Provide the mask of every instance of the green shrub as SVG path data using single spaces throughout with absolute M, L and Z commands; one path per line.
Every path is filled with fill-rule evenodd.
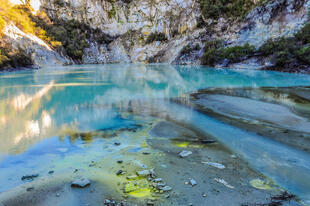
M 295 39 L 296 37 L 297 41 L 301 41 L 303 44 L 307 44 L 310 43 L 310 23 L 309 23 L 305 25 L 299 32 L 295 34 Z
M 293 38 L 287 38 L 283 37 L 281 38 L 272 40 L 272 39 L 269 40 L 264 43 L 258 50 L 258 51 L 261 55 L 266 56 L 273 54 L 276 52 L 281 51 L 288 50 L 292 53 L 295 49 L 297 45 L 296 44 L 296 40 Z
M 204 49 L 204 53 L 201 60 L 201 63 L 204 65 L 214 66 L 214 64 L 220 60 L 221 49 L 224 47 L 224 41 L 220 40 L 213 40 L 206 43 Z
M 247 15 L 249 11 L 255 7 L 257 5 L 251 0 L 200 0 L 200 5 L 203 16 L 207 18 L 215 19 L 219 19 L 221 17 L 231 18 L 229 17 L 237 18 L 242 18 Z
M 192 49 L 189 44 L 185 46 L 184 46 L 181 51 L 180 54 L 183 55 L 190 53 L 192 50 Z
M 245 45 L 241 46 L 227 47 L 229 48 L 222 49 L 222 51 L 220 55 L 221 59 L 227 59 L 234 63 L 237 62 L 241 61 L 244 57 L 251 56 L 253 55 L 255 51 L 255 47 L 247 43 Z
M 282 67 L 288 66 L 292 63 L 310 65 L 310 48 L 308 44 L 310 43 L 310 23 L 307 23 L 301 30 L 292 37 L 284 37 L 276 39 L 269 40 L 258 49 L 259 54 L 263 56 L 271 56 L 271 59 L 275 66 Z
M 236 46 L 224 48 L 224 42 L 221 40 L 214 40 L 206 43 L 203 56 L 202 59 L 202 64 L 207 65 L 214 66 L 214 64 L 218 63 L 226 59 L 230 61 L 229 62 L 233 63 L 241 61 L 244 58 L 254 55 L 255 51 L 255 47 L 247 43 L 247 44 L 240 46 Z
M 310 65 L 310 46 L 306 46 L 296 51 L 296 53 L 295 53 L 298 60 L 305 64 Z
M 275 52 L 274 59 L 275 57 L 274 62 L 276 66 L 282 67 L 291 63 L 295 61 L 294 57 L 293 56 L 290 52 L 287 51 L 289 50 L 283 50 L 285 51 L 280 51 L 276 53 Z
M 163 33 L 151 33 L 148 37 L 146 41 L 147 44 L 151 43 L 155 41 L 166 41 L 167 39 L 166 35 Z

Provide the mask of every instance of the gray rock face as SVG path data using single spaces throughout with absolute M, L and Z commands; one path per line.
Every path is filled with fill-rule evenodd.
M 201 31 L 196 30 L 197 20 L 200 14 L 200 7 L 199 2 L 192 0 L 170 0 L 166 1 L 160 0 L 138 0 L 125 3 L 122 1 L 117 1 L 110 3 L 113 1 L 91 0 L 93 1 L 83 0 L 63 0 L 64 5 L 60 6 L 52 1 L 45 0 L 41 0 L 41 8 L 44 8 L 49 17 L 53 19 L 71 20 L 73 19 L 88 25 L 93 28 L 98 29 L 116 39 L 107 45 L 90 42 L 90 47 L 84 50 L 83 63 L 92 63 L 147 62 L 151 59 L 157 62 L 162 62 L 171 63 L 175 61 L 183 47 L 197 37 Z M 156 42 L 145 44 L 145 41 L 151 33 L 163 33 L 167 37 L 168 41 Z
M 257 47 L 261 46 L 265 42 L 269 39 L 277 38 L 284 36 L 291 36 L 301 29 L 308 19 L 309 8 L 310 4 L 310 0 L 275 0 L 265 5 L 258 7 L 248 14 L 245 25 L 243 27 L 240 31 L 237 39 L 234 44 L 240 44 L 249 43 Z

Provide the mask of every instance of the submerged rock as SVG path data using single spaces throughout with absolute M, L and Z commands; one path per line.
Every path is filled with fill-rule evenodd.
M 164 191 L 165 192 L 173 190 L 171 189 L 173 188 L 169 186 L 165 186 L 162 188 L 160 189 Z
M 34 187 L 30 187 L 25 190 L 28 192 L 35 190 L 34 189 Z
M 153 180 L 155 181 L 153 182 L 162 182 L 162 178 L 157 178 Z
M 210 109 L 215 112 L 219 114 L 227 116 L 232 118 L 244 120 L 249 120 L 253 122 L 259 122 L 264 123 L 270 125 L 275 125 L 284 129 L 287 129 L 283 132 L 288 132 L 287 128 L 288 129 L 304 132 L 310 132 L 310 121 L 306 118 L 294 113 L 290 108 L 286 106 L 248 98 L 240 97 L 218 94 L 203 94 L 199 95 L 199 99 L 195 101 L 195 103 L 207 109 Z
M 218 178 L 214 178 L 215 181 L 222 184 L 231 189 L 234 189 L 234 187 L 229 184 L 223 179 Z
M 114 142 L 114 145 L 119 146 L 121 145 L 121 143 L 117 141 L 118 142 Z
M 72 187 L 84 188 L 90 185 L 92 183 L 86 178 L 80 178 L 82 179 L 78 179 L 71 183 L 71 187 Z
M 181 152 L 180 151 L 179 156 L 182 158 L 186 157 L 192 154 L 192 152 L 190 151 L 185 151 L 185 150 Z
M 219 169 L 225 169 L 225 166 L 223 164 L 211 162 L 203 162 L 201 163 L 206 164 L 210 166 L 215 167 Z
M 130 180 L 137 179 L 139 177 L 136 175 L 129 175 L 131 176 L 127 176 L 126 179 Z
M 163 121 L 156 124 L 149 132 L 150 135 L 154 137 L 155 137 L 176 138 L 181 136 L 190 137 L 197 137 L 195 133 L 192 131 L 188 129 L 172 123 L 170 122 Z
M 139 171 L 138 170 L 137 175 L 141 177 L 146 177 L 150 175 L 151 174 L 150 170 L 141 170 L 143 171 Z
M 146 170 L 138 171 L 137 174 L 139 177 L 145 177 L 150 176 L 151 178 L 155 178 L 156 177 L 156 173 L 155 173 L 154 169 L 148 169 L 150 170 Z
M 196 180 L 192 179 L 190 179 L 189 182 L 191 186 L 193 186 L 197 185 L 197 184 Z
M 22 181 L 31 181 L 36 178 L 39 177 L 39 174 L 34 174 L 30 175 L 26 175 L 21 178 Z
M 119 176 L 120 175 L 124 174 L 126 173 L 122 170 L 120 170 L 115 174 Z

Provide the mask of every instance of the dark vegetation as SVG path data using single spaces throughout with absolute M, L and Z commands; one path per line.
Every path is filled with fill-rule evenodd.
M 223 62 L 225 60 L 230 62 L 228 63 L 235 63 L 254 55 L 255 49 L 255 47 L 251 45 L 247 44 L 240 46 L 226 47 L 225 49 L 225 42 L 221 40 L 214 40 L 206 43 L 205 47 L 205 51 L 203 56 L 202 59 L 202 64 L 207 65 L 214 66 L 214 64 Z
M 267 41 L 263 46 L 258 49 L 258 52 L 263 56 L 270 56 L 273 63 L 278 67 L 286 67 L 303 64 L 306 65 L 310 65 L 310 23 L 308 23 L 297 33 L 293 37 L 287 38 L 289 37 L 284 37 L 277 39 Z
M 26 53 L 26 51 L 22 50 L 14 51 L 11 49 L 5 48 L 1 46 L 0 47 L 0 68 L 11 68 L 24 67 L 28 67 L 33 65 L 33 63 L 31 59 Z
M 234 18 L 242 18 L 247 15 L 249 11 L 253 9 L 257 4 L 256 4 L 251 0 L 200 0 L 200 3 L 202 14 L 205 18 L 218 19 L 221 17 L 229 18 L 233 17 Z
M 197 43 L 196 44 L 192 46 L 189 44 L 188 44 L 185 46 L 183 48 L 180 53 L 181 56 L 191 53 L 193 51 L 197 51 L 201 49 L 200 45 Z
M 167 39 L 166 35 L 163 33 L 151 33 L 148 37 L 146 41 L 147 44 L 151 43 L 155 41 L 166 41 Z

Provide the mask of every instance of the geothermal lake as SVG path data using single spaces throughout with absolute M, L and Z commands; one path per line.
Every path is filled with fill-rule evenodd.
M 91 65 L 56 67 L 0 73 L 0 205 L 67 205 L 195 205 L 266 205 L 270 204 L 295 205 L 310 205 L 310 75 L 292 74 L 266 71 L 213 69 L 199 66 L 113 64 L 111 65 Z M 88 187 L 80 188 L 72 187 L 71 183 L 82 178 L 90 180 Z M 182 158 L 180 154 L 187 154 Z

